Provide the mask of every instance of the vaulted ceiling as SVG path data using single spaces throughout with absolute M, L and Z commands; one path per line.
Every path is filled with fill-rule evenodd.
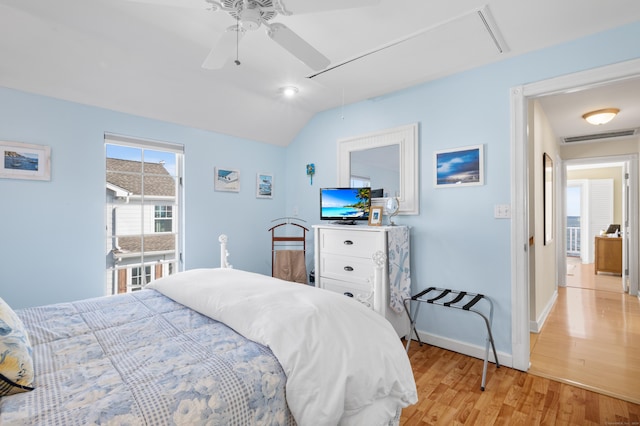
M 327 57 L 330 64 L 317 71 L 306 65 L 265 34 L 265 26 L 246 33 L 220 69 L 202 69 L 205 58 L 224 35 L 227 28 L 239 22 L 224 10 L 216 10 L 205 0 L 0 0 L 0 85 L 16 89 L 278 145 L 286 146 L 316 112 L 377 96 L 465 70 L 640 20 L 640 3 L 636 0 L 456 0 L 438 2 L 419 0 L 272 0 L 293 14 L 286 16 L 279 14 L 268 22 L 283 24 Z M 271 0 L 219 0 L 225 4 L 271 4 Z M 280 88 L 290 85 L 298 87 L 297 97 L 285 99 Z

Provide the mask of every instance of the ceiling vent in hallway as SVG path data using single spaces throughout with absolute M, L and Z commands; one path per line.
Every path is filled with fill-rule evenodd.
M 591 142 L 612 139 L 634 136 L 637 132 L 637 129 L 631 129 L 627 130 L 624 130 L 593 134 L 569 137 L 565 137 L 561 138 L 562 144 L 567 144 L 583 142 Z

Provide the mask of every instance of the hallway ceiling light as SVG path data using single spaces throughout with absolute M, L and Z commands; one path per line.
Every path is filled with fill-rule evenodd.
M 582 116 L 587 122 L 593 125 L 600 125 L 605 124 L 612 120 L 619 112 L 620 110 L 616 108 L 608 108 L 604 109 L 593 111 L 586 113 Z

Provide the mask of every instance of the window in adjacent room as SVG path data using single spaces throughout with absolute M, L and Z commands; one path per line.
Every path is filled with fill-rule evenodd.
M 105 136 L 106 190 L 105 214 L 106 224 L 106 294 L 115 294 L 136 291 L 153 280 L 181 270 L 181 237 L 180 232 L 183 147 L 179 145 L 154 141 L 149 141 L 108 134 Z

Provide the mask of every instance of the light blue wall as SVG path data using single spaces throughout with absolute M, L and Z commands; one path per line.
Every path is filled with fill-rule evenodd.
M 494 329 L 498 351 L 511 353 L 511 307 L 510 220 L 493 219 L 493 205 L 510 203 L 510 87 L 564 74 L 640 57 L 640 23 L 577 41 L 514 58 L 364 102 L 317 114 L 287 149 L 180 126 L 0 88 L 0 140 L 50 145 L 52 149 L 52 181 L 43 182 L 0 179 L 0 295 L 16 308 L 102 295 L 104 280 L 104 173 L 103 132 L 107 132 L 185 144 L 186 155 L 185 176 L 186 230 L 186 268 L 217 266 L 219 257 L 217 235 L 227 233 L 230 238 L 230 262 L 237 268 L 270 274 L 270 219 L 295 214 L 312 225 L 319 222 L 319 187 L 337 185 L 336 143 L 338 139 L 417 122 L 420 128 L 421 215 L 399 217 L 397 222 L 412 226 L 412 270 L 414 291 L 430 285 L 458 288 L 485 293 L 496 301 Z M 433 151 L 475 144 L 485 144 L 485 186 L 437 189 L 433 187 Z M 481 323 L 459 311 L 449 312 L 425 309 L 417 328 L 465 342 L 482 346 L 484 333 Z M 217 165 L 241 170 L 241 193 L 213 192 L 213 167 Z M 273 200 L 255 199 L 255 174 L 259 171 L 275 173 L 275 194 Z M 305 173 L 308 162 L 317 165 L 312 185 Z
M 287 194 L 287 212 L 298 206 L 302 217 L 313 224 L 318 223 L 318 187 L 337 185 L 336 140 L 412 123 L 420 123 L 420 216 L 399 216 L 397 222 L 412 227 L 412 285 L 415 292 L 430 286 L 456 288 L 487 294 L 495 303 L 494 333 L 498 350 L 511 354 L 511 307 L 510 220 L 493 218 L 495 204 L 511 204 L 510 89 L 515 86 L 604 65 L 640 57 L 640 23 L 507 60 L 367 101 L 317 114 L 288 148 L 288 162 L 291 185 Z M 485 150 L 485 186 L 434 189 L 433 182 L 433 151 L 483 143 Z M 485 333 L 479 317 L 473 318 L 462 311 L 424 308 L 417 326 L 419 330 L 477 345 L 483 345 Z M 316 174 L 313 187 L 303 179 L 304 163 L 315 162 Z
M 285 148 L 240 139 L 218 134 L 16 91 L 0 87 L 0 140 L 47 145 L 51 147 L 51 182 L 4 179 L 0 179 L 0 296 L 16 308 L 104 295 L 105 241 L 104 203 L 105 199 L 104 132 L 185 144 L 185 268 L 218 266 L 220 257 L 218 235 L 225 232 L 229 237 L 230 262 L 234 267 L 270 274 L 270 235 L 267 231 L 273 218 L 283 217 L 285 201 L 284 184 Z M 213 191 L 214 166 L 239 169 L 241 173 L 241 193 L 217 192 Z M 274 172 L 275 190 L 273 199 L 256 199 L 256 172 Z

